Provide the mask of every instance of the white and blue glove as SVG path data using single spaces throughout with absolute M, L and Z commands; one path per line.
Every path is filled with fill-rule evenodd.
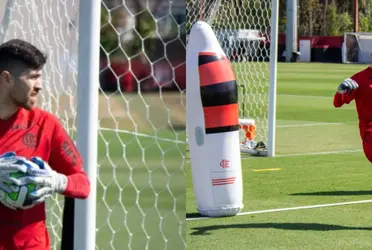
M 56 171 L 52 170 L 48 163 L 44 161 L 38 157 L 32 157 L 31 162 L 35 164 L 40 168 L 28 168 L 27 173 L 30 175 L 21 179 L 23 183 L 31 183 L 35 184 L 40 187 L 35 191 L 29 194 L 29 198 L 33 200 L 31 205 L 35 205 L 44 202 L 48 198 L 53 195 L 57 193 L 62 193 L 66 190 L 67 184 L 67 176 L 63 174 L 57 173 Z
M 49 197 L 56 193 L 63 193 L 67 186 L 67 176 L 60 174 L 55 171 L 44 161 L 41 158 L 35 157 L 30 160 L 20 156 L 17 156 L 13 151 L 0 156 L 0 202 L 5 206 L 11 209 L 27 209 L 45 201 Z M 38 186 L 37 190 L 29 194 L 28 193 L 28 189 L 25 185 L 30 183 L 35 184 Z M 9 174 L 19 172 L 27 174 L 27 176 L 19 178 L 12 178 Z M 10 199 L 9 194 L 13 192 L 17 192 L 18 196 L 16 200 Z M 27 199 L 31 202 L 25 203 L 26 197 L 28 195 Z
M 10 173 L 16 173 L 20 172 L 25 173 L 33 167 L 26 163 L 26 159 L 24 157 L 18 156 L 13 152 L 9 152 L 0 156 L 0 202 L 5 206 L 11 209 L 15 209 L 23 207 L 24 200 L 27 195 L 28 191 L 27 187 L 19 187 L 23 184 L 21 180 L 16 178 L 10 177 Z M 17 200 L 13 200 L 9 198 L 9 194 L 13 192 L 18 192 Z
M 26 173 L 27 171 L 27 165 L 23 164 L 22 165 L 22 160 L 26 159 L 25 158 L 17 156 L 14 152 L 9 152 L 0 156 L 0 189 L 1 189 L 7 192 L 11 192 L 11 190 L 5 183 L 15 184 L 16 185 L 20 185 L 21 181 L 15 178 L 10 177 L 9 174 L 14 173 L 21 172 Z
M 342 94 L 348 91 L 349 90 L 353 90 L 358 88 L 359 87 L 357 82 L 350 78 L 346 78 L 348 79 L 343 80 L 339 85 L 337 89 L 337 92 L 340 94 Z

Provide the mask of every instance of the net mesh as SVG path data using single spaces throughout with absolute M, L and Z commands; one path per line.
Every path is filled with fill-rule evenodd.
M 96 249 L 184 249 L 186 245 L 184 235 L 185 207 L 185 90 L 185 2 L 177 0 L 134 1 L 119 1 L 109 0 L 102 1 L 101 30 L 101 40 L 99 112 L 99 126 L 97 202 L 97 238 Z M 2 41 L 17 38 L 27 40 L 48 54 L 48 61 L 43 71 L 44 88 L 39 105 L 57 116 L 72 137 L 76 132 L 76 93 L 77 79 L 79 0 L 9 0 L 0 2 L 1 32 Z M 52 249 L 59 249 L 61 238 L 63 198 L 56 196 L 47 202 L 47 221 L 51 239 Z
M 261 141 L 267 143 L 267 122 L 269 75 L 269 63 L 270 57 L 269 44 L 271 0 L 213 0 L 209 1 L 203 0 L 187 0 L 187 29 L 189 30 L 194 22 L 201 20 L 208 22 L 212 27 L 218 39 L 223 50 L 232 63 L 234 73 L 237 79 L 239 90 L 239 97 L 240 111 L 239 115 L 241 119 L 253 119 L 257 127 L 255 141 Z
M 344 36 L 344 42 L 345 42 L 344 46 L 345 50 L 343 51 L 344 61 L 346 63 L 372 63 L 372 33 L 345 33 Z

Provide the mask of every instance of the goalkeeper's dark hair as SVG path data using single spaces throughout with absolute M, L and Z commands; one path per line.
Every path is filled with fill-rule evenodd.
M 9 71 L 13 75 L 17 75 L 21 73 L 24 69 L 28 69 L 37 70 L 42 68 L 45 64 L 47 60 L 47 56 L 37 48 L 33 45 L 23 40 L 19 39 L 12 39 L 0 45 L 0 74 L 4 71 Z

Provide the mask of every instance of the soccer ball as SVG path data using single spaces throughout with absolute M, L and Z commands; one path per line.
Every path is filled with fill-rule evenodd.
M 37 190 L 38 188 L 39 187 L 35 184 L 29 183 L 31 184 L 22 185 L 25 186 L 27 189 L 27 194 L 22 203 L 22 206 L 25 207 L 29 208 L 31 207 L 32 199 L 30 199 L 29 194 L 32 192 Z M 8 187 L 13 186 L 12 190 L 13 190 L 15 189 L 16 190 L 10 193 L 6 193 L 2 194 L 8 196 L 3 198 L 8 199 L 9 199 L 14 202 L 15 202 L 18 200 L 20 193 L 21 187 L 23 186 L 17 186 L 11 184 L 11 183 L 6 183 L 6 185 L 10 186 Z M 28 175 L 27 173 L 20 172 L 16 172 L 14 173 L 10 173 L 9 176 L 18 179 L 24 177 Z

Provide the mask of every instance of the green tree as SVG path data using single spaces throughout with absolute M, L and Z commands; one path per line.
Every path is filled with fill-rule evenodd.
M 304 0 L 299 2 L 299 6 L 298 13 L 299 17 L 298 22 L 298 35 L 307 35 L 309 36 L 322 34 L 323 29 L 322 25 L 324 22 L 324 11 L 322 11 L 324 7 L 323 3 L 319 2 L 319 0 Z
M 154 4 L 151 9 L 147 7 L 144 1 L 138 0 L 132 2 L 135 8 L 129 10 L 123 6 L 122 1 L 111 1 L 105 0 L 101 8 L 101 45 L 104 50 L 111 55 L 116 56 L 123 55 L 123 49 L 128 58 L 141 52 L 146 50 L 143 40 L 147 38 L 155 36 L 156 28 L 156 21 L 152 15 L 159 6 L 160 0 L 152 0 Z M 121 20 L 127 15 L 132 15 L 133 13 L 135 17 L 135 31 L 130 30 L 125 31 L 134 33 L 134 39 L 126 44 L 122 44 L 120 37 L 122 35 L 120 29 L 123 25 Z M 152 47 L 152 43 L 146 43 L 148 49 Z
M 372 0 L 362 0 L 360 4 L 359 19 L 359 31 L 362 32 L 371 32 L 372 30 L 372 17 L 371 19 L 372 13 Z

